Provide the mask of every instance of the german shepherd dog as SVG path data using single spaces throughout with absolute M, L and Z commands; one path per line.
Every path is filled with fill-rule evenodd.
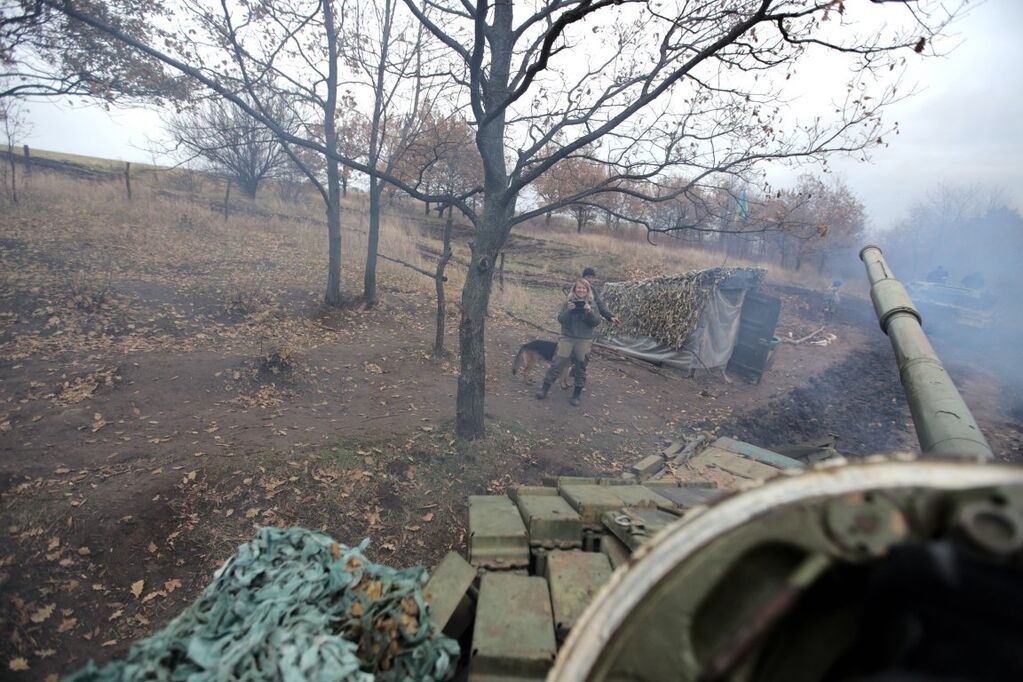
M 535 383 L 529 375 L 531 369 L 543 360 L 550 364 L 554 361 L 557 350 L 557 343 L 552 341 L 538 340 L 533 340 L 521 346 L 514 360 L 512 368 L 512 375 L 521 375 L 527 384 Z M 569 389 L 569 377 L 572 368 L 572 364 L 567 364 L 560 376 L 562 389 Z

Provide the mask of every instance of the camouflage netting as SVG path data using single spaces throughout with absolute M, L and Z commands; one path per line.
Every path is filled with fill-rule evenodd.
M 177 680 L 193 682 L 234 679 L 263 680 L 427 681 L 446 680 L 453 676 L 459 652 L 458 643 L 438 633 L 422 594 L 427 571 L 417 568 L 398 571 L 372 562 L 361 553 L 367 543 L 350 549 L 319 533 L 297 528 L 261 528 L 254 540 L 240 547 L 198 599 L 161 631 L 133 646 L 126 658 L 99 668 L 91 663 L 67 679 L 78 681 Z
M 607 283 L 601 291 L 607 307 L 620 317 L 620 326 L 614 329 L 616 334 L 650 337 L 672 349 L 680 349 L 696 328 L 703 308 L 712 290 L 731 277 L 741 275 L 754 288 L 763 281 L 767 271 L 759 268 L 715 268 L 633 281 Z

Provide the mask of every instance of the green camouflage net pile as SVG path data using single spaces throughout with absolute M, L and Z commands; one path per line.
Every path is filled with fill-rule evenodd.
M 362 552 L 367 542 L 356 548 L 342 546 L 323 534 L 297 528 L 282 529 L 261 528 L 254 540 L 240 547 L 198 599 L 161 631 L 133 646 L 126 659 L 98 668 L 91 663 L 67 679 L 78 681 L 177 680 L 193 682 L 234 679 L 302 681 L 433 681 L 450 679 L 455 670 L 460 647 L 455 641 L 440 634 L 430 619 L 422 591 L 427 575 L 423 568 L 396 570 L 369 561 Z
M 602 292 L 607 307 L 620 317 L 620 326 L 614 329 L 615 334 L 650 337 L 678 351 L 695 330 L 703 307 L 712 289 L 734 275 L 739 275 L 754 288 L 762 282 L 766 273 L 763 269 L 745 268 L 714 268 L 704 270 L 624 282 L 611 282 L 604 285 Z

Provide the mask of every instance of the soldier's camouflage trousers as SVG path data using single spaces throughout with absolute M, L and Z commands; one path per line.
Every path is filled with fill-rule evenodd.
M 586 382 L 586 370 L 590 352 L 592 347 L 592 339 L 574 339 L 563 337 L 558 342 L 556 355 L 544 379 L 545 384 L 552 385 L 556 382 L 562 371 L 569 362 L 573 365 L 572 374 L 574 378 L 574 387 L 579 388 L 584 387 Z

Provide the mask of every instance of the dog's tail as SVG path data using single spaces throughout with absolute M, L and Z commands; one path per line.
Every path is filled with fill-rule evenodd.
M 512 367 L 512 374 L 517 376 L 517 373 L 521 367 L 524 357 L 524 353 L 526 349 L 524 344 L 519 350 L 515 357 Z

